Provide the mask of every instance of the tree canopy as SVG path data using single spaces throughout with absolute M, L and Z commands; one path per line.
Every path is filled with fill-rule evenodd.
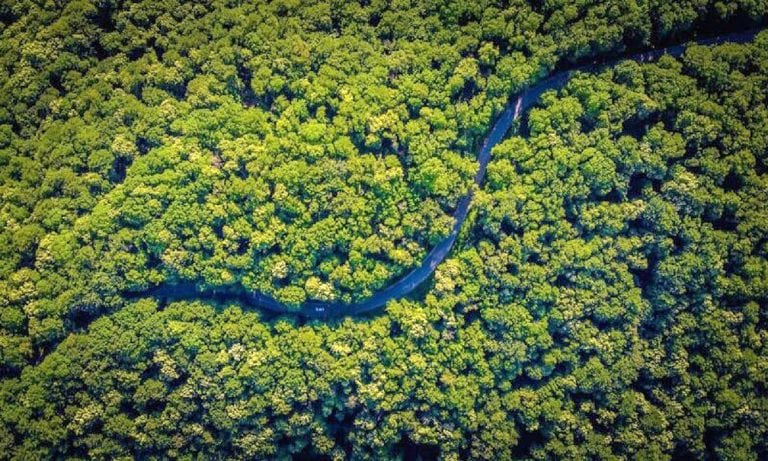
M 648 65 L 625 61 L 596 73 L 576 73 L 561 91 L 548 91 L 505 140 L 495 147 L 485 182 L 477 192 L 457 248 L 416 298 L 391 303 L 380 316 L 323 322 L 268 316 L 233 303 L 177 302 L 123 296 L 180 280 L 216 290 L 240 284 L 296 306 L 308 299 L 352 302 L 366 297 L 416 266 L 453 225 L 452 213 L 474 180 L 477 146 L 508 98 L 558 68 L 765 20 L 768 4 L 762 1 L 664 3 L 659 1 L 541 2 L 359 1 L 185 2 L 5 2 L 0 4 L 0 439 L 0 459 L 179 457 L 378 459 L 418 455 L 425 459 L 761 459 L 768 455 L 768 338 L 765 307 L 768 301 L 768 36 L 762 31 L 751 44 L 690 47 L 679 60 L 668 56 Z

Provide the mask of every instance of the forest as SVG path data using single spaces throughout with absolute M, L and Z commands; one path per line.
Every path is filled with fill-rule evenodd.
M 768 458 L 768 35 L 768 1 L 554 0 L 473 1 L 431 0 L 207 0 L 196 2 L 169 0 L 0 0 L 0 459 L 530 459 L 759 460 Z M 452 251 L 417 290 L 371 314 L 318 319 L 272 313 L 234 297 L 186 299 L 152 295 L 152 289 L 186 284 L 209 292 L 258 291 L 298 311 L 307 301 L 353 303 L 368 298 L 418 267 L 455 226 L 455 212 L 469 189 L 473 200 Z M 561 86 L 544 92 L 493 148 L 484 180 L 476 186 L 479 148 L 508 103 L 557 72 L 589 64 Z M 632 53 L 754 30 L 748 42 L 686 47 L 684 54 L 640 62 L 624 58 Z

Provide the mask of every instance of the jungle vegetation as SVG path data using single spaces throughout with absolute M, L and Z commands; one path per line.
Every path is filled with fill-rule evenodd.
M 415 456 L 446 459 L 765 459 L 768 447 L 768 32 L 759 33 L 752 43 L 689 48 L 683 57 L 642 64 L 625 61 L 596 73 L 577 73 L 561 91 L 548 91 L 495 151 L 456 250 L 417 297 L 392 303 L 381 314 L 323 322 L 270 316 L 234 303 L 172 302 L 123 296 L 177 280 L 208 287 L 245 286 L 298 306 L 306 299 L 353 301 L 366 297 L 416 265 L 452 225 L 451 212 L 474 178 L 476 147 L 509 97 L 556 70 L 581 62 L 609 60 L 623 53 L 764 24 L 768 3 L 762 0 L 733 1 L 332 1 L 41 1 L 0 2 L 0 458 L 273 458 L 382 459 Z

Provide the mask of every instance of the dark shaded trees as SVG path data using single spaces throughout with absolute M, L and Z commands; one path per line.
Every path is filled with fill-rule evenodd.
M 377 318 L 306 324 L 290 318 L 268 319 L 235 306 L 124 300 L 120 294 L 182 279 L 213 288 L 237 284 L 273 293 L 285 302 L 363 297 L 414 265 L 451 226 L 450 213 L 474 175 L 474 146 L 507 97 L 550 71 L 558 62 L 588 59 L 684 34 L 717 18 L 761 17 L 763 2 L 657 4 L 640 2 L 572 5 L 565 2 L 486 4 L 412 2 L 392 8 L 380 2 L 250 4 L 151 2 L 125 4 L 74 2 L 58 9 L 20 2 L 0 9 L 3 24 L 0 114 L 0 368 L 0 453 L 13 458 L 194 456 L 284 459 L 296 455 L 378 459 L 399 456 L 406 446 L 451 458 L 759 458 L 766 453 L 766 178 L 766 35 L 749 44 L 691 48 L 681 60 L 663 58 L 653 65 L 622 63 L 597 75 L 577 75 L 560 93 L 546 93 L 521 132 L 498 145 L 455 255 L 440 266 L 422 299 L 393 303 Z

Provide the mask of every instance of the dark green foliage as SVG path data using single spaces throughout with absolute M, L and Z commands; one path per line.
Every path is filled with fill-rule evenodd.
M 0 458 L 289 458 L 293 456 L 368 459 L 395 458 L 413 450 L 450 459 L 703 459 L 761 459 L 768 455 L 768 358 L 765 307 L 768 303 L 768 36 L 762 32 L 752 44 L 690 48 L 680 60 L 667 57 L 654 64 L 621 63 L 596 75 L 577 74 L 562 91 L 545 94 L 517 134 L 497 146 L 455 255 L 439 266 L 422 299 L 391 303 L 379 317 L 324 323 L 265 317 L 237 306 L 124 300 L 121 293 L 181 280 L 213 288 L 242 284 L 296 305 L 308 298 L 350 300 L 366 297 L 415 265 L 450 228 L 452 210 L 474 177 L 476 145 L 509 95 L 538 80 L 560 63 L 587 60 L 685 37 L 697 29 L 717 34 L 720 22 L 762 20 L 766 2 L 394 2 L 81 2 L 0 3 L 0 223 Z

